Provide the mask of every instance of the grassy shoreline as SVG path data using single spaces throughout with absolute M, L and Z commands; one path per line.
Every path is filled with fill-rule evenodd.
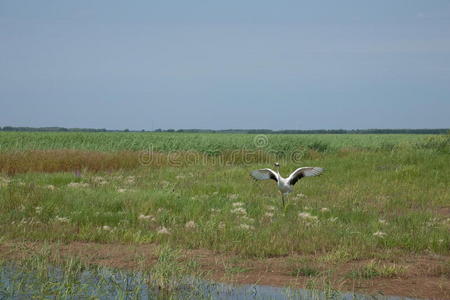
M 35 294 L 43 296 L 42 290 L 47 291 L 47 295 L 76 294 L 86 289 L 78 280 L 85 270 L 92 271 L 94 275 L 99 270 L 105 270 L 107 274 L 135 274 L 151 288 L 161 288 L 168 293 L 163 298 L 177 299 L 176 293 L 186 276 L 235 285 L 249 284 L 306 289 L 329 295 L 322 299 L 332 299 L 341 293 L 378 294 L 428 299 L 446 299 L 450 294 L 450 261 L 448 256 L 424 255 L 397 255 L 388 259 L 381 253 L 377 259 L 350 260 L 330 260 L 330 256 L 306 255 L 294 255 L 261 259 L 247 258 L 236 255 L 214 252 L 202 249 L 180 249 L 152 244 L 109 244 L 74 242 L 65 243 L 19 242 L 2 242 L 0 246 L 0 274 L 6 268 L 13 266 L 27 276 L 38 276 L 39 281 L 35 283 Z M 63 281 L 57 282 L 49 277 L 49 266 L 60 268 L 64 271 Z M 13 290 L 0 284 L 0 292 L 4 291 L 17 294 L 20 290 Z M 125 289 L 121 286 L 118 292 L 127 292 L 131 296 L 136 293 L 136 289 Z M 197 287 L 193 285 L 191 289 L 194 293 Z M 193 294 L 193 298 L 199 298 Z

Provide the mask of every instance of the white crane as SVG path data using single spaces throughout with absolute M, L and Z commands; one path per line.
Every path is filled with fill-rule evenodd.
M 276 181 L 278 188 L 282 195 L 282 202 L 284 207 L 285 202 L 284 197 L 288 194 L 293 191 L 293 187 L 297 181 L 304 177 L 316 176 L 321 174 L 324 169 L 319 167 L 302 167 L 297 169 L 293 172 L 286 178 L 284 178 L 280 175 L 279 170 L 280 164 L 275 162 L 275 167 L 278 168 L 276 172 L 271 169 L 267 168 L 263 169 L 255 170 L 251 172 L 252 177 L 257 180 L 264 180 L 271 179 Z

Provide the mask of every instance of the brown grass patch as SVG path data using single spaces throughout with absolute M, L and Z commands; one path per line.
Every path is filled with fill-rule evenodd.
M 206 164 L 229 165 L 262 162 L 272 162 L 276 160 L 275 155 L 261 151 L 234 150 L 219 152 L 204 153 L 191 151 L 162 153 L 158 152 L 134 151 L 106 152 L 78 150 L 35 150 L 16 152 L 0 152 L 0 172 L 12 175 L 19 173 L 34 172 L 67 172 L 83 170 L 94 172 L 133 169 L 143 166 L 152 167 L 180 167 L 192 164 Z
M 90 171 L 112 170 L 123 169 L 130 169 L 139 166 L 139 157 L 138 153 L 132 152 L 109 152 L 111 153 L 92 151 L 70 150 L 34 150 L 30 151 L 5 153 L 0 153 L 0 171 L 12 175 L 17 173 L 36 172 L 57 172 L 74 171 L 86 169 Z

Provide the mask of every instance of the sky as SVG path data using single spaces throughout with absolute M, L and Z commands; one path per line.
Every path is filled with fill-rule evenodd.
M 201 128 L 206 129 L 254 128 L 280 129 L 446 128 L 450 128 L 450 0 L 417 0 L 267 1 L 263 0 L 229 1 L 151 1 L 79 0 L 75 1 L 47 0 L 0 0 L 0 126 L 15 126 L 126 129 L 140 130 Z

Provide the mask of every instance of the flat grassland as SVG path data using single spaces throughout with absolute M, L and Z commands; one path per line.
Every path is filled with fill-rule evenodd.
M 145 249 L 160 245 L 182 250 L 194 257 L 202 250 L 199 260 L 215 279 L 321 288 L 327 286 L 342 290 L 392 293 L 407 296 L 438 298 L 450 298 L 450 135 L 271 135 L 160 133 L 45 133 L 0 132 L 0 239 L 4 257 L 20 257 L 17 245 L 57 244 L 103 246 L 103 255 L 122 245 Z M 249 175 L 251 170 L 271 166 L 276 161 L 281 162 L 281 174 L 286 175 L 299 166 L 319 166 L 327 169 L 322 176 L 302 179 L 298 182 L 285 207 L 281 206 L 280 196 L 273 181 L 254 182 Z M 110 266 L 122 266 L 110 259 Z

